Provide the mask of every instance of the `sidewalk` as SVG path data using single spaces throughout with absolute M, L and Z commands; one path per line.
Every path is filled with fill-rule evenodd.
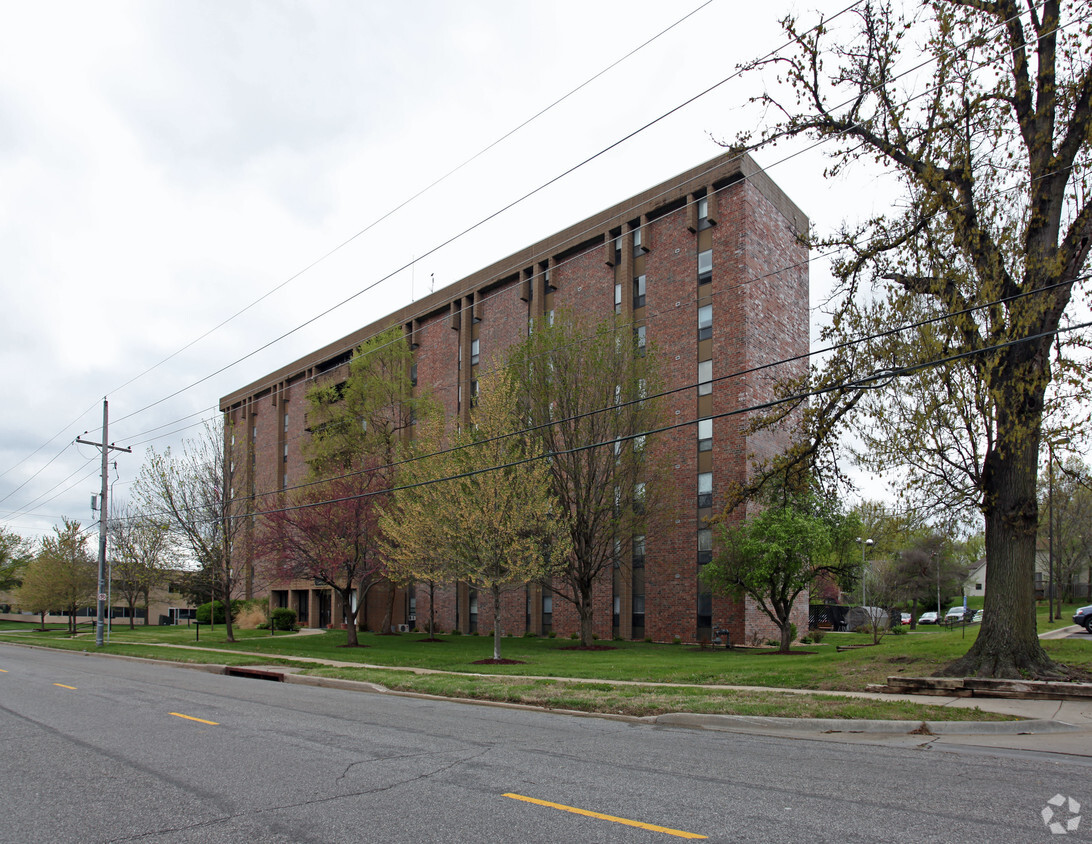
M 700 688 L 823 695 L 882 700 L 898 700 L 957 709 L 970 708 L 1016 716 L 1028 720 L 1013 722 L 954 721 L 934 722 L 785 718 L 678 713 L 640 718 L 581 712 L 566 712 L 575 716 L 620 718 L 665 726 L 718 731 L 913 746 L 972 746 L 1034 751 L 1092 757 L 1092 703 L 1081 701 L 1031 700 L 839 691 L 733 685 L 704 685 Z M 426 694 L 391 691 L 378 684 L 295 675 L 293 668 L 265 665 L 262 669 L 283 674 L 286 682 L 438 700 Z M 292 657 L 297 661 L 323 665 L 407 671 L 418 674 L 445 674 L 454 672 L 312 658 Z M 688 687 L 692 684 L 660 683 L 596 679 L 597 684 Z M 533 706 L 473 700 L 476 705 L 537 709 Z M 592 682 L 578 678 L 521 675 L 561 682 Z M 1054 637 L 1078 630 L 1074 627 L 1044 634 Z M 160 645 L 180 649 L 215 650 L 186 645 Z M 234 651 L 263 659 L 268 654 Z M 492 676 L 482 672 L 473 676 Z

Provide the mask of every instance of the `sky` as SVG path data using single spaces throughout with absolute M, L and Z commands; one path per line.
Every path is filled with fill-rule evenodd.
M 738 64 L 782 45 L 778 19 L 794 12 L 810 23 L 847 3 L 741 3 L 736 0 L 489 2 L 229 2 L 217 1 L 0 2 L 0 320 L 0 526 L 39 538 L 65 517 L 91 522 L 90 496 L 99 490 L 99 452 L 74 438 L 101 441 L 102 399 L 110 400 L 109 440 L 133 453 L 114 452 L 113 497 L 123 501 L 151 449 L 175 448 L 217 412 L 218 398 L 424 295 L 720 153 L 719 143 L 763 119 L 747 99 L 760 91 L 756 78 L 731 78 Z M 755 156 L 821 232 L 881 209 L 891 198 L 866 170 L 825 181 L 822 152 L 776 149 Z M 831 281 L 819 259 L 811 267 L 813 305 L 818 305 Z M 583 165 L 502 213 L 495 213 L 578 165 Z

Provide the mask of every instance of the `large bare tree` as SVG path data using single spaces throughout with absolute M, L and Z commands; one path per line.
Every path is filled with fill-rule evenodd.
M 187 547 L 196 564 L 212 573 L 218 594 L 224 603 L 227 641 L 234 641 L 231 600 L 247 581 L 233 566 L 232 554 L 236 539 L 242 532 L 245 516 L 242 512 L 242 502 L 234 503 L 231 494 L 235 469 L 234 461 L 225 461 L 225 429 L 221 418 L 205 424 L 198 436 L 185 442 L 181 454 L 168 449 L 161 453 L 152 450 L 134 487 L 134 499 L 145 514 L 166 523 L 175 539 Z
M 898 9 L 885 2 L 867 3 L 807 31 L 792 18 L 783 22 L 793 44 L 788 52 L 750 66 L 753 73 L 770 73 L 762 103 L 779 117 L 759 135 L 736 139 L 742 149 L 799 137 L 819 140 L 832 159 L 827 175 L 837 175 L 860 158 L 872 162 L 903 189 L 903 200 L 889 212 L 841 229 L 819 245 L 840 250 L 832 321 L 823 338 L 842 347 L 814 377 L 825 393 L 807 416 L 812 425 L 793 457 L 808 460 L 846 423 L 854 420 L 881 450 L 880 462 L 904 469 L 927 501 L 977 507 L 984 522 L 988 567 L 983 628 L 969 652 L 945 670 L 959 675 L 1048 677 L 1066 673 L 1046 656 L 1036 636 L 1033 573 L 1038 515 L 1036 483 L 1045 405 L 1061 378 L 1087 377 L 1087 368 L 1072 367 L 1073 347 L 1085 340 L 1067 321 L 1089 298 L 1084 274 L 1092 241 L 1092 25 L 1086 3 L 1075 0 L 928 0 Z M 911 324 L 918 328 L 887 335 L 892 328 Z M 1061 351 L 1051 356 L 1057 335 Z

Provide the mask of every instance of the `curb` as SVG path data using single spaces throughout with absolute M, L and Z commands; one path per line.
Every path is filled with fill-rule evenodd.
M 1079 727 L 1062 722 L 1039 719 L 991 722 L 969 721 L 899 721 L 856 719 L 798 719 L 767 716 L 753 716 L 671 713 L 655 717 L 654 722 L 661 725 L 724 731 L 730 731 L 742 729 L 832 733 L 864 733 L 888 735 L 1020 735 L 1077 732 Z

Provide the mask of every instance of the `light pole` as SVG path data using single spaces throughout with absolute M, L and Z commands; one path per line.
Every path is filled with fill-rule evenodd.
M 867 596 L 865 576 L 865 559 L 866 549 L 874 545 L 874 541 L 871 538 L 865 539 L 858 537 L 857 542 L 861 544 L 862 550 L 861 577 L 862 607 L 867 605 Z

